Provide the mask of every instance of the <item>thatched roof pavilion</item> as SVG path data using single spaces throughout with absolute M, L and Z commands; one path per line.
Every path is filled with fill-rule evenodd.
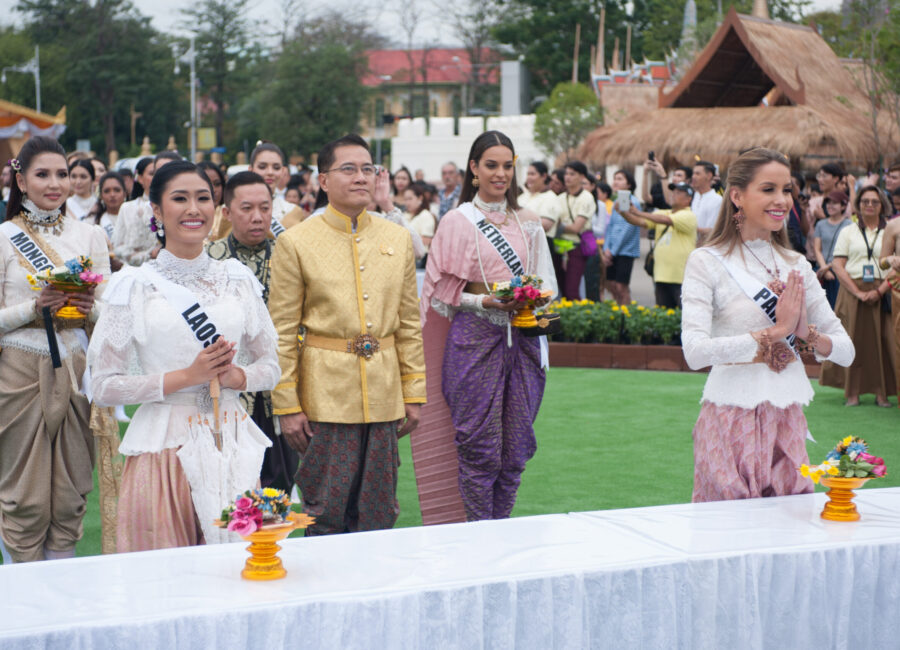
M 870 100 L 850 71 L 812 27 L 741 15 L 732 8 L 718 30 L 677 86 L 668 92 L 660 88 L 658 109 L 595 130 L 584 140 L 578 156 L 595 166 L 609 164 L 631 166 L 642 163 L 651 149 L 665 163 L 692 163 L 695 154 L 726 166 L 744 148 L 761 145 L 780 150 L 804 167 L 817 167 L 824 160 L 839 160 L 862 167 L 873 166 L 879 159 L 879 147 L 873 134 Z M 900 131 L 884 112 L 879 120 L 880 150 L 891 158 L 900 148 Z

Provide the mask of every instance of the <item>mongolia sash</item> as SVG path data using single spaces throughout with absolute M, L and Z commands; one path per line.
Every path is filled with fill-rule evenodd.
M 168 280 L 148 265 L 142 265 L 141 270 L 181 316 L 192 331 L 196 339 L 204 348 L 215 342 L 220 336 L 218 328 L 211 320 L 207 312 L 202 306 L 191 291 Z
M 772 323 L 776 323 L 775 313 L 778 300 L 778 296 L 760 282 L 745 271 L 729 262 L 722 253 L 709 249 L 705 250 L 719 260 L 740 288 L 766 315 Z M 799 358 L 795 336 L 791 334 L 785 337 L 795 355 Z
M 0 232 L 6 235 L 19 254 L 31 265 L 36 272 L 40 272 L 55 267 L 49 254 L 42 250 L 38 244 L 33 240 L 31 236 L 17 225 L 11 221 L 6 221 L 0 225 Z
M 276 240 L 286 229 L 283 225 L 280 220 L 273 215 L 271 221 L 270 229 Z
M 515 250 L 498 228 L 493 224 L 471 203 L 464 203 L 457 208 L 488 241 L 504 261 L 513 276 L 525 274 L 525 268 Z

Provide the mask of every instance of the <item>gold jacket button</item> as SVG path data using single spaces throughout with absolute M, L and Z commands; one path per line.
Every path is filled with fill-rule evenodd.
M 355 240 L 358 244 L 361 240 L 361 238 L 357 237 L 356 236 Z
M 365 267 L 364 265 L 360 265 L 359 269 L 360 271 L 364 271 Z

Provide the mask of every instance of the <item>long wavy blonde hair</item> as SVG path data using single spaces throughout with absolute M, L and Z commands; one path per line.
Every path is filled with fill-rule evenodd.
M 731 199 L 731 188 L 746 190 L 760 168 L 768 163 L 775 162 L 782 164 L 790 171 L 790 163 L 786 156 L 775 150 L 759 147 L 744 152 L 729 166 L 727 174 L 727 184 L 717 221 L 704 246 L 725 248 L 729 254 L 742 241 L 739 230 L 735 227 L 733 218 L 737 210 Z M 786 228 L 787 220 L 785 220 L 785 226 L 772 234 L 772 243 L 784 257 L 793 257 Z

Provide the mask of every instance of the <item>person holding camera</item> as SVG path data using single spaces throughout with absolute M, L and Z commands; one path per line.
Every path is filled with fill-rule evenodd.
M 697 218 L 690 208 L 694 190 L 685 183 L 671 183 L 667 186 L 671 192 L 672 208 L 650 213 L 641 211 L 633 206 L 623 215 L 628 222 L 639 227 L 646 226 L 648 230 L 655 232 L 655 246 L 650 252 L 651 260 L 645 267 L 654 279 L 656 304 L 671 309 L 679 308 L 681 303 L 681 288 L 688 256 L 695 249 L 697 234 Z

